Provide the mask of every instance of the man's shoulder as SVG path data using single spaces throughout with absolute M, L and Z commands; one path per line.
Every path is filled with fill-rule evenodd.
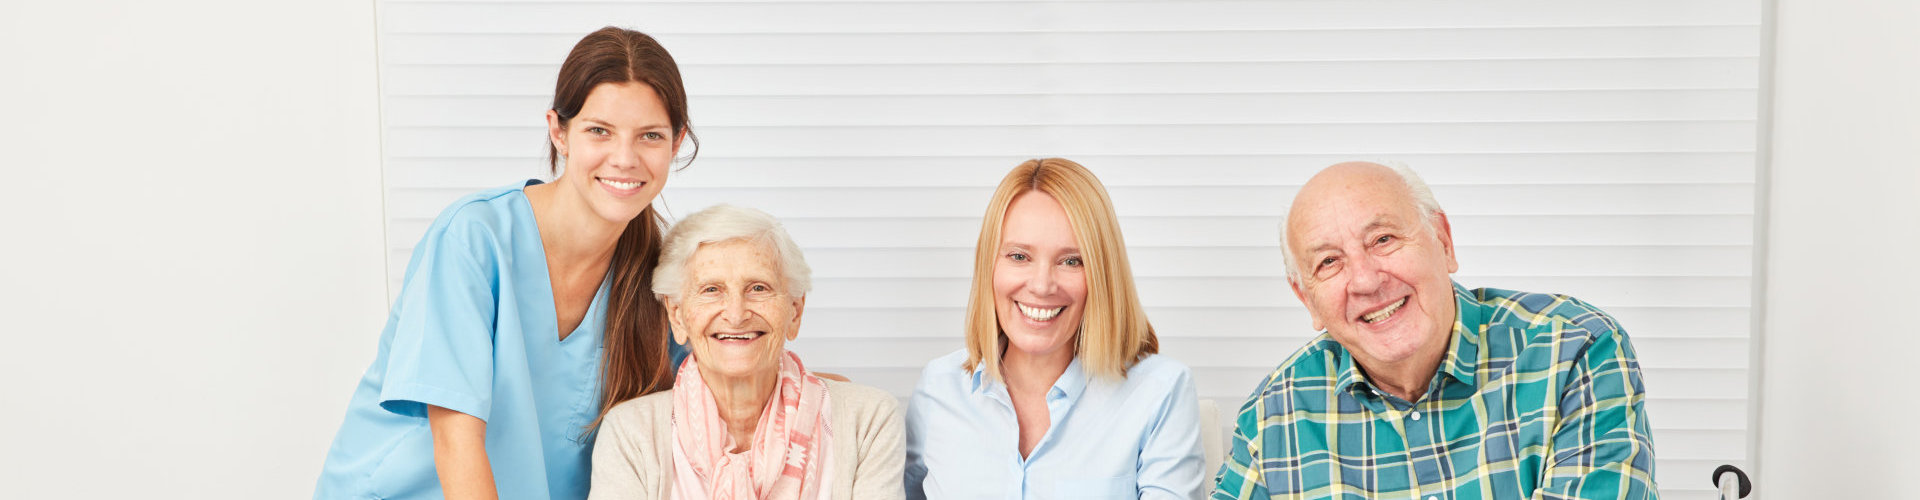
M 1604 338 L 1624 343 L 1626 332 L 1615 318 L 1595 305 L 1566 294 L 1529 292 L 1492 288 L 1481 288 L 1470 291 L 1482 306 L 1488 335 L 1487 342 L 1500 342 L 1506 338 L 1521 345 L 1512 346 L 1515 350 L 1551 343 L 1560 343 L 1564 346 L 1566 342 L 1591 343 L 1595 340 Z M 1503 330 L 1512 335 L 1500 335 Z
M 1620 330 L 1618 322 L 1609 314 L 1588 302 L 1565 294 L 1527 292 L 1493 288 L 1480 288 L 1472 291 L 1478 301 L 1488 307 L 1491 312 L 1486 321 L 1490 324 L 1527 329 L 1534 329 L 1550 325 L 1577 328 L 1593 332 L 1610 332 Z
M 1262 384 L 1258 392 L 1262 395 L 1291 390 L 1303 386 L 1332 386 L 1338 374 L 1340 357 L 1345 355 L 1344 348 L 1327 333 L 1321 333 L 1296 350 L 1273 370 Z

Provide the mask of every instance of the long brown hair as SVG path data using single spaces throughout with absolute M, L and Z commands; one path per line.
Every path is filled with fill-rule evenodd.
M 617 241 L 608 272 L 611 277 L 604 333 L 601 378 L 601 401 L 599 412 L 586 431 L 596 429 L 609 410 L 618 403 L 671 388 L 673 367 L 669 365 L 666 311 L 651 291 L 652 273 L 660 258 L 666 221 L 651 205 L 629 223 Z M 608 26 L 587 35 L 574 46 L 559 70 L 552 108 L 563 128 L 579 113 L 590 92 L 600 84 L 638 82 L 652 87 L 664 105 L 676 140 L 683 134 L 697 147 L 698 142 L 691 130 L 685 90 L 675 61 L 657 41 L 644 33 Z M 558 152 L 549 142 L 550 170 L 559 173 Z M 693 154 L 680 161 L 691 162 Z
M 1089 169 L 1064 157 L 1028 160 L 1007 173 L 989 201 L 977 242 L 974 272 L 965 329 L 969 356 L 964 366 L 969 371 L 981 366 L 993 377 L 1000 378 L 1000 357 L 1008 344 L 994 307 L 993 277 L 1008 208 L 1016 197 L 1033 191 L 1047 194 L 1062 206 L 1085 264 L 1086 303 L 1074 349 L 1088 371 L 1101 377 L 1122 378 L 1135 363 L 1158 351 L 1157 336 L 1139 300 L 1118 219 L 1105 187 Z

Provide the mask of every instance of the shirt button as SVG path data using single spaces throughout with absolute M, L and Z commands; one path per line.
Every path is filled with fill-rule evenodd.
M 1415 421 L 1419 421 L 1421 419 L 1421 415 L 1417 410 L 1410 412 L 1410 418 Z M 1433 500 L 1434 497 L 1428 497 L 1428 500 Z

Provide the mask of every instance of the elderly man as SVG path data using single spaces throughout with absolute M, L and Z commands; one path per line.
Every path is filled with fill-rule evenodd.
M 1656 498 L 1652 447 L 1638 362 L 1625 332 L 1612 317 L 1589 304 L 1567 296 L 1462 287 L 1448 276 L 1458 268 L 1448 218 L 1423 182 L 1410 170 L 1369 163 L 1343 163 L 1326 168 L 1301 188 L 1282 227 L 1282 244 L 1289 283 L 1323 334 L 1281 363 L 1241 408 L 1230 456 L 1216 478 L 1212 499 L 1288 498 L 1505 499 L 1540 498 Z

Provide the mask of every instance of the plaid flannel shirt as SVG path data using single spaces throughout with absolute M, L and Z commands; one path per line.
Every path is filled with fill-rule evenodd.
M 1626 335 L 1613 318 L 1589 304 L 1567 296 L 1492 289 L 1469 290 L 1454 283 L 1457 312 L 1449 351 L 1420 401 L 1411 403 L 1374 388 L 1342 345 L 1324 333 L 1277 368 L 1241 407 L 1229 456 L 1215 478 L 1211 499 L 1304 498 L 1520 499 L 1528 498 L 1657 499 L 1653 470 L 1653 452 L 1638 361 Z

